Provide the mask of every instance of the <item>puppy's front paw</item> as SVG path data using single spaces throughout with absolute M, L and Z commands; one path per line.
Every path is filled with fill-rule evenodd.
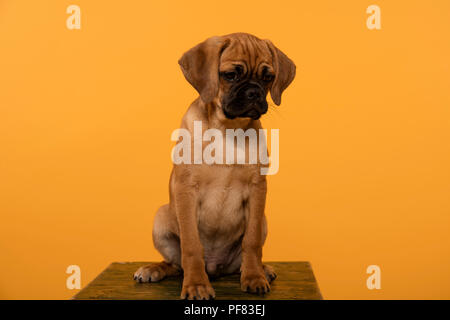
M 270 291 L 270 285 L 264 273 L 265 272 L 252 272 L 250 273 L 244 272 L 242 273 L 241 274 L 241 287 L 242 291 L 247 292 L 262 294 L 266 293 Z
M 270 283 L 274 280 L 275 280 L 277 276 L 273 268 L 274 267 L 272 267 L 268 265 L 263 265 L 263 269 L 265 273 L 265 275 L 269 283 Z
M 215 292 L 208 280 L 207 281 L 203 283 L 191 284 L 183 282 L 183 285 L 181 294 L 180 298 L 182 299 L 195 300 L 207 300 L 214 299 L 215 297 Z
M 133 279 L 137 281 L 138 282 L 157 282 L 163 279 L 166 275 L 166 273 L 164 269 L 157 263 L 153 263 L 139 268 L 134 274 Z

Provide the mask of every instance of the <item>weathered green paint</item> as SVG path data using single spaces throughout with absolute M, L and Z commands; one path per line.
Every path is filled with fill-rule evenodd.
M 181 276 L 167 278 L 158 283 L 136 283 L 132 278 L 135 271 L 141 266 L 148 264 L 150 262 L 114 262 L 109 266 L 96 278 L 76 295 L 72 298 L 77 300 L 84 299 L 107 299 L 111 300 L 122 299 L 168 300 L 179 299 L 181 290 L 182 280 Z M 280 300 L 302 300 L 309 299 L 313 300 L 322 299 L 320 291 L 309 262 L 267 262 L 267 264 L 272 265 L 278 277 L 271 283 L 271 291 L 263 296 L 259 295 L 242 292 L 240 288 L 240 279 L 238 274 L 226 276 L 210 280 L 215 290 L 217 300 L 250 300 L 257 299 Z

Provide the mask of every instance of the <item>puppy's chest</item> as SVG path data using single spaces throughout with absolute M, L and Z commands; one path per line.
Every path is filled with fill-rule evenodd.
M 205 233 L 218 234 L 239 231 L 245 223 L 245 215 L 250 191 L 249 188 L 249 179 L 247 179 L 248 171 L 243 169 L 227 167 L 215 167 L 213 176 L 212 174 L 199 185 L 199 195 L 197 215 L 199 229 Z

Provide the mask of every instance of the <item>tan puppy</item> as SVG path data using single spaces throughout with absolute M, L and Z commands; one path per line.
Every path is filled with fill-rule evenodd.
M 170 180 L 170 202 L 159 209 L 155 217 L 153 231 L 154 245 L 164 258 L 163 262 L 140 267 L 133 277 L 137 282 L 157 282 L 168 276 L 184 273 L 181 298 L 196 299 L 208 299 L 216 296 L 208 277 L 241 272 L 241 288 L 245 291 L 264 293 L 271 289 L 269 284 L 276 276 L 271 267 L 262 264 L 262 249 L 267 233 L 265 213 L 266 187 L 266 175 L 261 175 L 259 162 L 255 164 L 182 164 L 174 165 Z M 199 93 L 200 97 L 193 102 L 182 119 L 181 128 L 187 129 L 193 135 L 194 121 L 201 121 L 203 131 L 212 128 L 218 129 L 225 135 L 226 129 L 260 129 L 261 125 L 259 119 L 268 109 L 266 97 L 269 90 L 274 103 L 280 105 L 281 95 L 295 77 L 295 64 L 268 40 L 262 40 L 249 34 L 237 33 L 224 36 L 210 38 L 186 52 L 178 62 L 186 79 Z M 203 149 L 208 145 L 203 142 Z

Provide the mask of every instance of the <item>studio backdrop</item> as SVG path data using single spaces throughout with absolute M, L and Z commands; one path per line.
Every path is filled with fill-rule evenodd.
M 269 112 L 261 119 L 266 130 L 279 129 L 279 171 L 268 176 L 267 215 L 269 231 L 263 254 L 263 261 L 310 261 L 324 299 L 450 299 L 450 1 L 311 1 L 86 1 L 19 1 L 1 0 L 0 9 L 0 299 L 68 299 L 80 290 L 66 285 L 74 266 L 80 267 L 82 288 L 113 261 L 159 261 L 161 257 L 152 244 L 152 224 L 157 207 L 168 202 L 168 184 L 171 168 L 172 132 L 178 128 L 188 106 L 199 94 L 185 81 L 177 61 L 186 50 L 211 36 L 245 31 L 271 41 L 297 64 L 297 76 L 285 93 L 280 107 L 269 100 Z M 376 271 L 380 287 L 370 287 L 367 279 Z

